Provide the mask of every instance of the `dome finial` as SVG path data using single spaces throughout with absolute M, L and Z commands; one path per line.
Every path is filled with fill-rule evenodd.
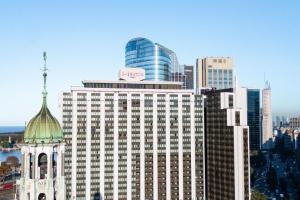
M 43 55 L 44 65 L 42 69 L 44 82 L 44 86 L 42 94 L 43 94 L 43 103 L 41 108 L 38 114 L 30 120 L 26 127 L 24 134 L 24 141 L 27 143 L 34 144 L 34 143 L 38 144 L 57 143 L 62 142 L 64 138 L 63 137 L 63 133 L 60 125 L 57 119 L 53 116 L 52 115 L 47 107 L 47 101 L 46 103 L 47 93 L 47 87 L 46 83 L 47 79 L 47 73 L 48 69 L 46 64 L 47 58 L 46 52 L 43 52 Z
M 46 103 L 47 93 L 46 83 L 47 79 L 47 70 L 48 70 L 46 66 L 47 56 L 46 52 L 43 52 L 44 65 L 43 72 L 44 83 L 43 92 L 43 103 Z

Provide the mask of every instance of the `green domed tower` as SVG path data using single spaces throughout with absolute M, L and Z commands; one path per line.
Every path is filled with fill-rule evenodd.
M 61 127 L 57 119 L 52 116 L 47 106 L 47 98 L 46 81 L 47 77 L 46 58 L 46 53 L 44 53 L 44 63 L 43 76 L 44 80 L 43 101 L 41 109 L 37 115 L 30 120 L 25 130 L 24 137 L 24 143 L 20 144 L 23 161 L 22 162 L 21 176 L 18 185 L 18 199 L 23 200 L 66 200 L 66 194 L 64 170 L 64 160 L 65 144 Z
M 58 121 L 55 117 L 54 118 L 47 107 L 47 94 L 46 87 L 47 69 L 45 64 L 44 69 L 44 74 L 43 72 L 44 82 L 43 101 L 41 109 L 37 115 L 31 119 L 27 126 L 25 130 L 24 137 L 25 144 L 26 143 L 54 143 L 63 141 L 63 135 L 62 130 Z M 46 64 L 46 53 L 44 53 L 44 58 Z

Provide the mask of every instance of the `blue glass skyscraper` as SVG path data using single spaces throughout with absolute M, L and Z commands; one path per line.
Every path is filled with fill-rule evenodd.
M 260 116 L 260 90 L 258 89 L 248 89 L 247 95 L 248 119 L 249 133 L 250 149 L 251 151 L 260 149 L 261 133 L 261 126 L 260 121 L 261 123 Z
M 144 38 L 134 38 L 127 43 L 125 51 L 125 66 L 135 68 L 142 68 L 145 70 L 146 80 L 165 81 L 171 81 L 171 73 L 178 67 L 178 63 L 177 58 L 175 53 L 169 49 L 157 43 L 154 43 L 148 39 Z

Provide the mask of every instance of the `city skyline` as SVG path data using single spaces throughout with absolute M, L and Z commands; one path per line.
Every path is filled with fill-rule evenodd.
M 245 87 L 262 89 L 264 84 L 264 75 L 271 82 L 273 115 L 298 116 L 300 112 L 297 95 L 292 84 L 294 78 L 300 71 L 296 61 L 297 51 L 300 41 L 298 37 L 300 30 L 296 25 L 299 21 L 297 17 L 298 2 L 286 4 L 268 1 L 262 2 L 255 1 L 244 3 L 213 2 L 209 3 L 182 3 L 173 4 L 169 2 L 139 3 L 116 2 L 108 4 L 93 3 L 87 4 L 76 2 L 71 6 L 67 3 L 2 3 L 0 15 L 1 32 L 0 42 L 4 48 L 0 48 L 0 69 L 1 79 L 0 90 L 2 94 L 0 102 L 0 125 L 23 125 L 38 111 L 41 91 L 39 75 L 42 64 L 41 54 L 45 49 L 48 53 L 49 73 L 49 80 L 53 83 L 49 88 L 49 106 L 55 116 L 61 118 L 58 103 L 61 92 L 69 90 L 69 85 L 81 85 L 81 81 L 88 79 L 117 80 L 118 69 L 125 67 L 125 44 L 133 37 L 144 37 L 162 44 L 173 50 L 176 54 L 181 64 L 196 65 L 196 59 L 208 56 L 229 56 L 234 59 L 235 69 L 240 85 Z M 155 9 L 155 15 L 150 11 Z M 268 5 L 272 3 L 272 10 Z

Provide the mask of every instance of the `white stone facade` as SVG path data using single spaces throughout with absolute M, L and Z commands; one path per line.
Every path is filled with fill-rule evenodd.
M 58 144 L 22 144 L 21 150 L 23 157 L 22 170 L 22 174 L 21 178 L 19 182 L 19 200 L 38 200 L 46 198 L 48 200 L 65 200 L 65 192 L 64 167 L 63 156 L 64 158 L 64 143 Z M 40 159 L 44 154 L 48 164 L 45 165 L 46 170 L 44 174 L 41 171 Z

